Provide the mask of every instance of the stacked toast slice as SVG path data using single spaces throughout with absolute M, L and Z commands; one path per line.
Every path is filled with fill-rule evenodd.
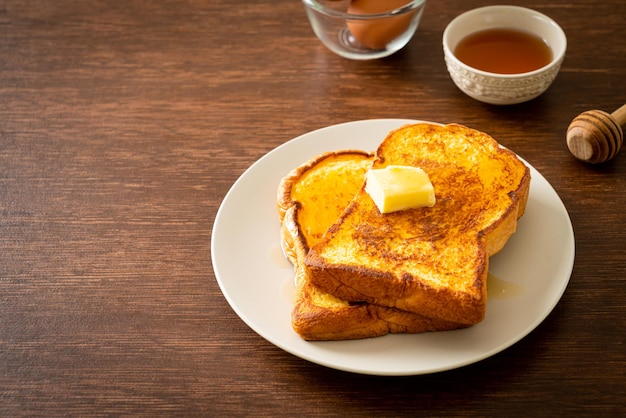
M 278 206 L 282 224 L 281 235 L 282 245 L 295 267 L 298 288 L 291 318 L 294 328 L 305 339 L 340 339 L 372 337 L 392 332 L 418 332 L 457 329 L 478 323 L 484 318 L 486 306 L 488 259 L 504 246 L 517 227 L 517 220 L 524 213 L 530 184 L 530 171 L 515 154 L 501 147 L 489 135 L 458 125 L 415 124 L 402 127 L 389 133 L 373 155 L 360 151 L 346 151 L 323 154 L 295 169 L 283 179 L 279 188 Z M 364 188 L 365 173 L 372 168 L 382 168 L 388 165 L 404 165 L 420 167 L 427 172 L 434 186 L 437 202 L 434 206 L 381 214 Z
M 281 244 L 285 253 L 295 269 L 296 294 L 292 312 L 292 324 L 295 331 L 307 340 L 340 340 L 373 337 L 391 333 L 414 333 L 430 331 L 455 329 L 464 326 L 449 321 L 439 320 L 389 307 L 362 302 L 348 302 L 318 288 L 306 279 L 303 262 L 310 247 L 318 242 L 326 231 L 339 216 L 361 187 L 366 173 L 373 161 L 372 155 L 363 151 L 346 150 L 321 154 L 297 167 L 282 180 L 278 195 L 278 205 L 281 222 Z

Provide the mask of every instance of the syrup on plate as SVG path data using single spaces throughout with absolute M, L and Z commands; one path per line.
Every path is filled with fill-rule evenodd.
M 489 272 L 488 275 L 488 282 L 487 286 L 488 290 L 488 299 L 494 299 L 509 298 L 517 296 L 523 292 L 523 288 L 521 285 L 503 280 Z

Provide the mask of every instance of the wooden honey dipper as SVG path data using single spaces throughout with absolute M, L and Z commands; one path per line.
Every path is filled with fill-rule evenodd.
M 583 161 L 594 164 L 605 162 L 616 156 L 622 146 L 624 138 L 623 129 L 626 129 L 626 104 L 625 104 L 611 114 L 600 110 L 590 110 L 582 113 L 572 120 L 568 128 L 566 138 L 568 147 L 571 153 L 577 158 Z

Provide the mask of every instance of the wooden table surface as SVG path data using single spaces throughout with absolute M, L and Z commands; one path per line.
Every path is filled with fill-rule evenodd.
M 563 137 L 572 118 L 586 109 L 615 110 L 626 101 L 626 37 L 623 27 L 626 3 L 620 0 L 512 2 L 542 11 L 558 21 L 568 35 L 568 52 L 557 80 L 545 94 L 525 104 L 501 107 L 479 103 L 459 92 L 444 68 L 441 39 L 446 23 L 465 10 L 491 3 L 477 0 L 429 1 L 417 34 L 405 49 L 386 59 L 365 62 L 349 61 L 329 52 L 315 39 L 299 1 L 172 0 L 162 1 L 5 0 L 0 3 L 0 416 L 118 415 L 241 416 L 423 415 L 434 416 L 553 416 L 557 414 L 600 416 L 623 415 L 626 404 L 626 154 L 598 167 L 582 163 L 570 156 Z M 527 160 L 553 185 L 569 211 L 576 239 L 576 258 L 569 286 L 553 312 L 529 335 L 505 351 L 474 364 L 441 373 L 402 377 L 377 377 L 339 371 L 308 362 L 279 349 L 252 331 L 233 311 L 220 291 L 212 268 L 210 245 L 213 223 L 221 201 L 236 179 L 256 160 L 279 145 L 308 131 L 342 122 L 375 118 L 406 118 L 459 123 L 487 132 Z

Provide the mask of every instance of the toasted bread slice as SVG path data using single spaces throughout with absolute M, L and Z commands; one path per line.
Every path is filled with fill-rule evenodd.
M 287 256 L 295 267 L 296 285 L 296 294 L 292 312 L 292 324 L 295 331 L 307 340 L 340 340 L 373 337 L 391 333 L 412 333 L 460 328 L 464 325 L 430 318 L 393 308 L 374 305 L 363 302 L 347 302 L 319 289 L 307 280 L 304 269 L 303 261 L 311 245 L 319 241 L 328 228 L 340 215 L 362 186 L 365 174 L 372 164 L 373 156 L 363 151 L 346 150 L 321 154 L 295 169 L 281 181 L 278 194 L 278 209 L 282 224 L 281 231 L 281 244 Z
M 434 186 L 437 202 L 433 207 L 413 209 L 382 215 L 362 187 L 338 220 L 308 252 L 304 262 L 307 280 L 325 291 L 347 301 L 362 301 L 392 307 L 426 316 L 470 325 L 480 322 L 485 316 L 487 291 L 488 259 L 502 248 L 516 229 L 518 219 L 524 212 L 529 191 L 530 175 L 528 167 L 512 152 L 499 146 L 497 142 L 486 134 L 458 125 L 415 124 L 403 127 L 389 133 L 376 152 L 373 168 L 381 168 L 391 164 L 418 166 L 427 172 Z

